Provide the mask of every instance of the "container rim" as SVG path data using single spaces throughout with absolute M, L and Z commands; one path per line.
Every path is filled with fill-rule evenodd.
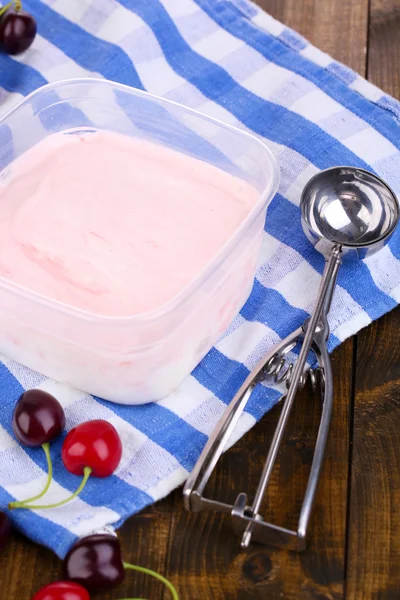
M 116 316 L 94 313 L 54 299 L 49 298 L 0 276 L 0 286 L 23 297 L 83 321 L 101 324 L 117 324 L 123 326 L 145 321 L 155 321 L 172 312 L 185 302 L 192 293 L 203 281 L 208 279 L 212 272 L 222 263 L 242 237 L 243 231 L 252 225 L 260 214 L 268 205 L 275 195 L 278 188 L 280 177 L 279 165 L 272 151 L 262 139 L 251 133 L 174 101 L 128 85 L 118 83 L 108 79 L 85 77 L 80 78 L 69 78 L 46 84 L 31 92 L 17 103 L 0 118 L 0 125 L 32 99 L 50 90 L 55 90 L 60 87 L 81 84 L 110 86 L 127 93 L 168 106 L 193 115 L 201 120 L 213 123 L 224 129 L 249 140 L 264 152 L 266 159 L 269 163 L 272 176 L 257 203 L 214 257 L 193 280 L 188 283 L 179 293 L 167 302 L 152 310 L 131 315 Z

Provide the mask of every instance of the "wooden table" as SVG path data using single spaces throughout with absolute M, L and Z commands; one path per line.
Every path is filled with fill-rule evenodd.
M 333 420 L 323 477 L 312 522 L 309 547 L 303 554 L 296 554 L 255 545 L 247 552 L 240 551 L 237 537 L 232 534 L 229 519 L 210 514 L 190 515 L 183 510 L 181 490 L 127 522 L 120 532 L 126 560 L 155 569 L 167 575 L 179 589 L 182 600 L 334 599 L 365 600 L 400 600 L 400 382 L 400 309 L 397 309 L 342 345 L 332 356 L 335 379 L 335 398 Z M 258 0 L 267 11 L 308 38 L 314 44 L 354 69 L 395 97 L 400 97 L 400 0 Z M 320 409 L 318 400 L 305 392 L 294 410 L 290 435 L 282 452 L 265 506 L 266 515 L 279 524 L 293 525 L 293 514 L 298 512 L 310 464 Z M 52 553 L 16 535 L 7 550 L 0 558 L 0 600 L 29 600 L 36 590 L 59 577 L 60 563 Z M 223 458 L 210 490 L 222 499 L 232 499 L 235 491 L 254 490 L 260 474 L 265 452 L 279 413 L 277 407 Z M 148 578 L 131 574 L 117 592 L 98 596 L 103 600 L 140 596 L 154 600 L 170 598 L 161 585 Z

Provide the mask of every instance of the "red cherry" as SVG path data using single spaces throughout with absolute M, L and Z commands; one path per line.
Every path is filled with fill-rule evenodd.
M 90 600 L 90 596 L 87 590 L 83 587 L 75 582 L 63 581 L 52 583 L 44 587 L 36 593 L 32 600 Z
M 102 478 L 107 477 L 113 473 L 117 467 L 121 459 L 122 453 L 122 444 L 119 436 L 116 430 L 111 424 L 104 420 L 94 420 L 80 424 L 69 432 L 64 441 L 62 448 L 62 459 L 67 470 L 76 475 L 83 475 L 85 467 L 90 467 L 94 476 Z
M 17 11 L 11 8 L 2 17 L 0 23 L 0 46 L 3 51 L 11 55 L 16 55 L 22 53 L 30 47 L 36 35 L 37 28 L 35 19 L 31 15 L 24 11 Z

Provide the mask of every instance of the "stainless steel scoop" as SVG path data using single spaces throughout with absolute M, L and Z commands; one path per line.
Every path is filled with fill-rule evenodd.
M 351 167 L 335 167 L 319 173 L 310 180 L 303 191 L 300 204 L 303 229 L 316 248 L 325 255 L 326 261 L 313 314 L 296 330 L 259 362 L 246 379 L 228 406 L 208 441 L 184 487 L 184 500 L 187 510 L 196 511 L 206 509 L 231 513 L 234 531 L 242 536 L 241 547 L 248 547 L 251 540 L 302 551 L 305 547 L 307 531 L 322 465 L 332 411 L 333 385 L 331 365 L 326 346 L 329 335 L 328 315 L 335 286 L 338 269 L 342 258 L 361 259 L 381 249 L 391 236 L 399 221 L 399 205 L 394 193 L 382 179 L 362 169 Z M 288 389 L 259 483 L 250 507 L 245 493 L 240 493 L 232 506 L 203 496 L 207 483 L 256 384 L 272 379 L 276 382 L 285 381 Z M 297 530 L 293 531 L 264 521 L 259 512 L 273 469 L 297 390 L 303 386 L 309 375 L 314 388 L 319 378 L 323 406 L 312 465 L 300 514 Z M 297 344 L 302 345 L 296 362 L 288 364 L 287 355 Z M 319 366 L 315 369 L 308 368 L 307 359 L 311 350 Z

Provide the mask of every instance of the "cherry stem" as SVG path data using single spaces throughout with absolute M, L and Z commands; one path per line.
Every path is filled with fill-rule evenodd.
M 8 508 L 11 510 L 15 508 L 20 508 L 25 505 L 41 498 L 46 494 L 51 484 L 53 471 L 51 458 L 50 451 L 50 445 L 48 442 L 41 445 L 45 453 L 47 461 L 47 468 L 48 472 L 46 484 L 42 492 L 35 496 L 20 502 L 13 502 L 9 503 Z
M 21 6 L 20 0 L 11 0 L 9 3 L 0 8 L 0 17 L 10 8 L 16 3 L 16 11 L 21 10 Z M 19 3 L 20 8 L 18 9 L 17 5 L 18 1 Z
M 177 591 L 171 582 L 167 579 L 158 573 L 150 569 L 143 567 L 131 564 L 124 562 L 123 564 L 124 568 L 140 572 L 151 576 L 157 579 L 163 583 L 167 587 L 171 593 L 173 600 L 179 600 L 179 597 Z M 142 600 L 135 598 L 137 599 L 131 598 L 133 599 L 122 599 L 125 600 Z
M 84 467 L 84 476 L 82 481 L 80 485 L 76 491 L 72 495 L 61 501 L 57 503 L 46 505 L 31 505 L 24 502 L 14 502 L 12 508 L 21 508 L 33 510 L 58 508 L 71 501 L 79 495 L 84 488 L 93 470 L 89 467 Z

